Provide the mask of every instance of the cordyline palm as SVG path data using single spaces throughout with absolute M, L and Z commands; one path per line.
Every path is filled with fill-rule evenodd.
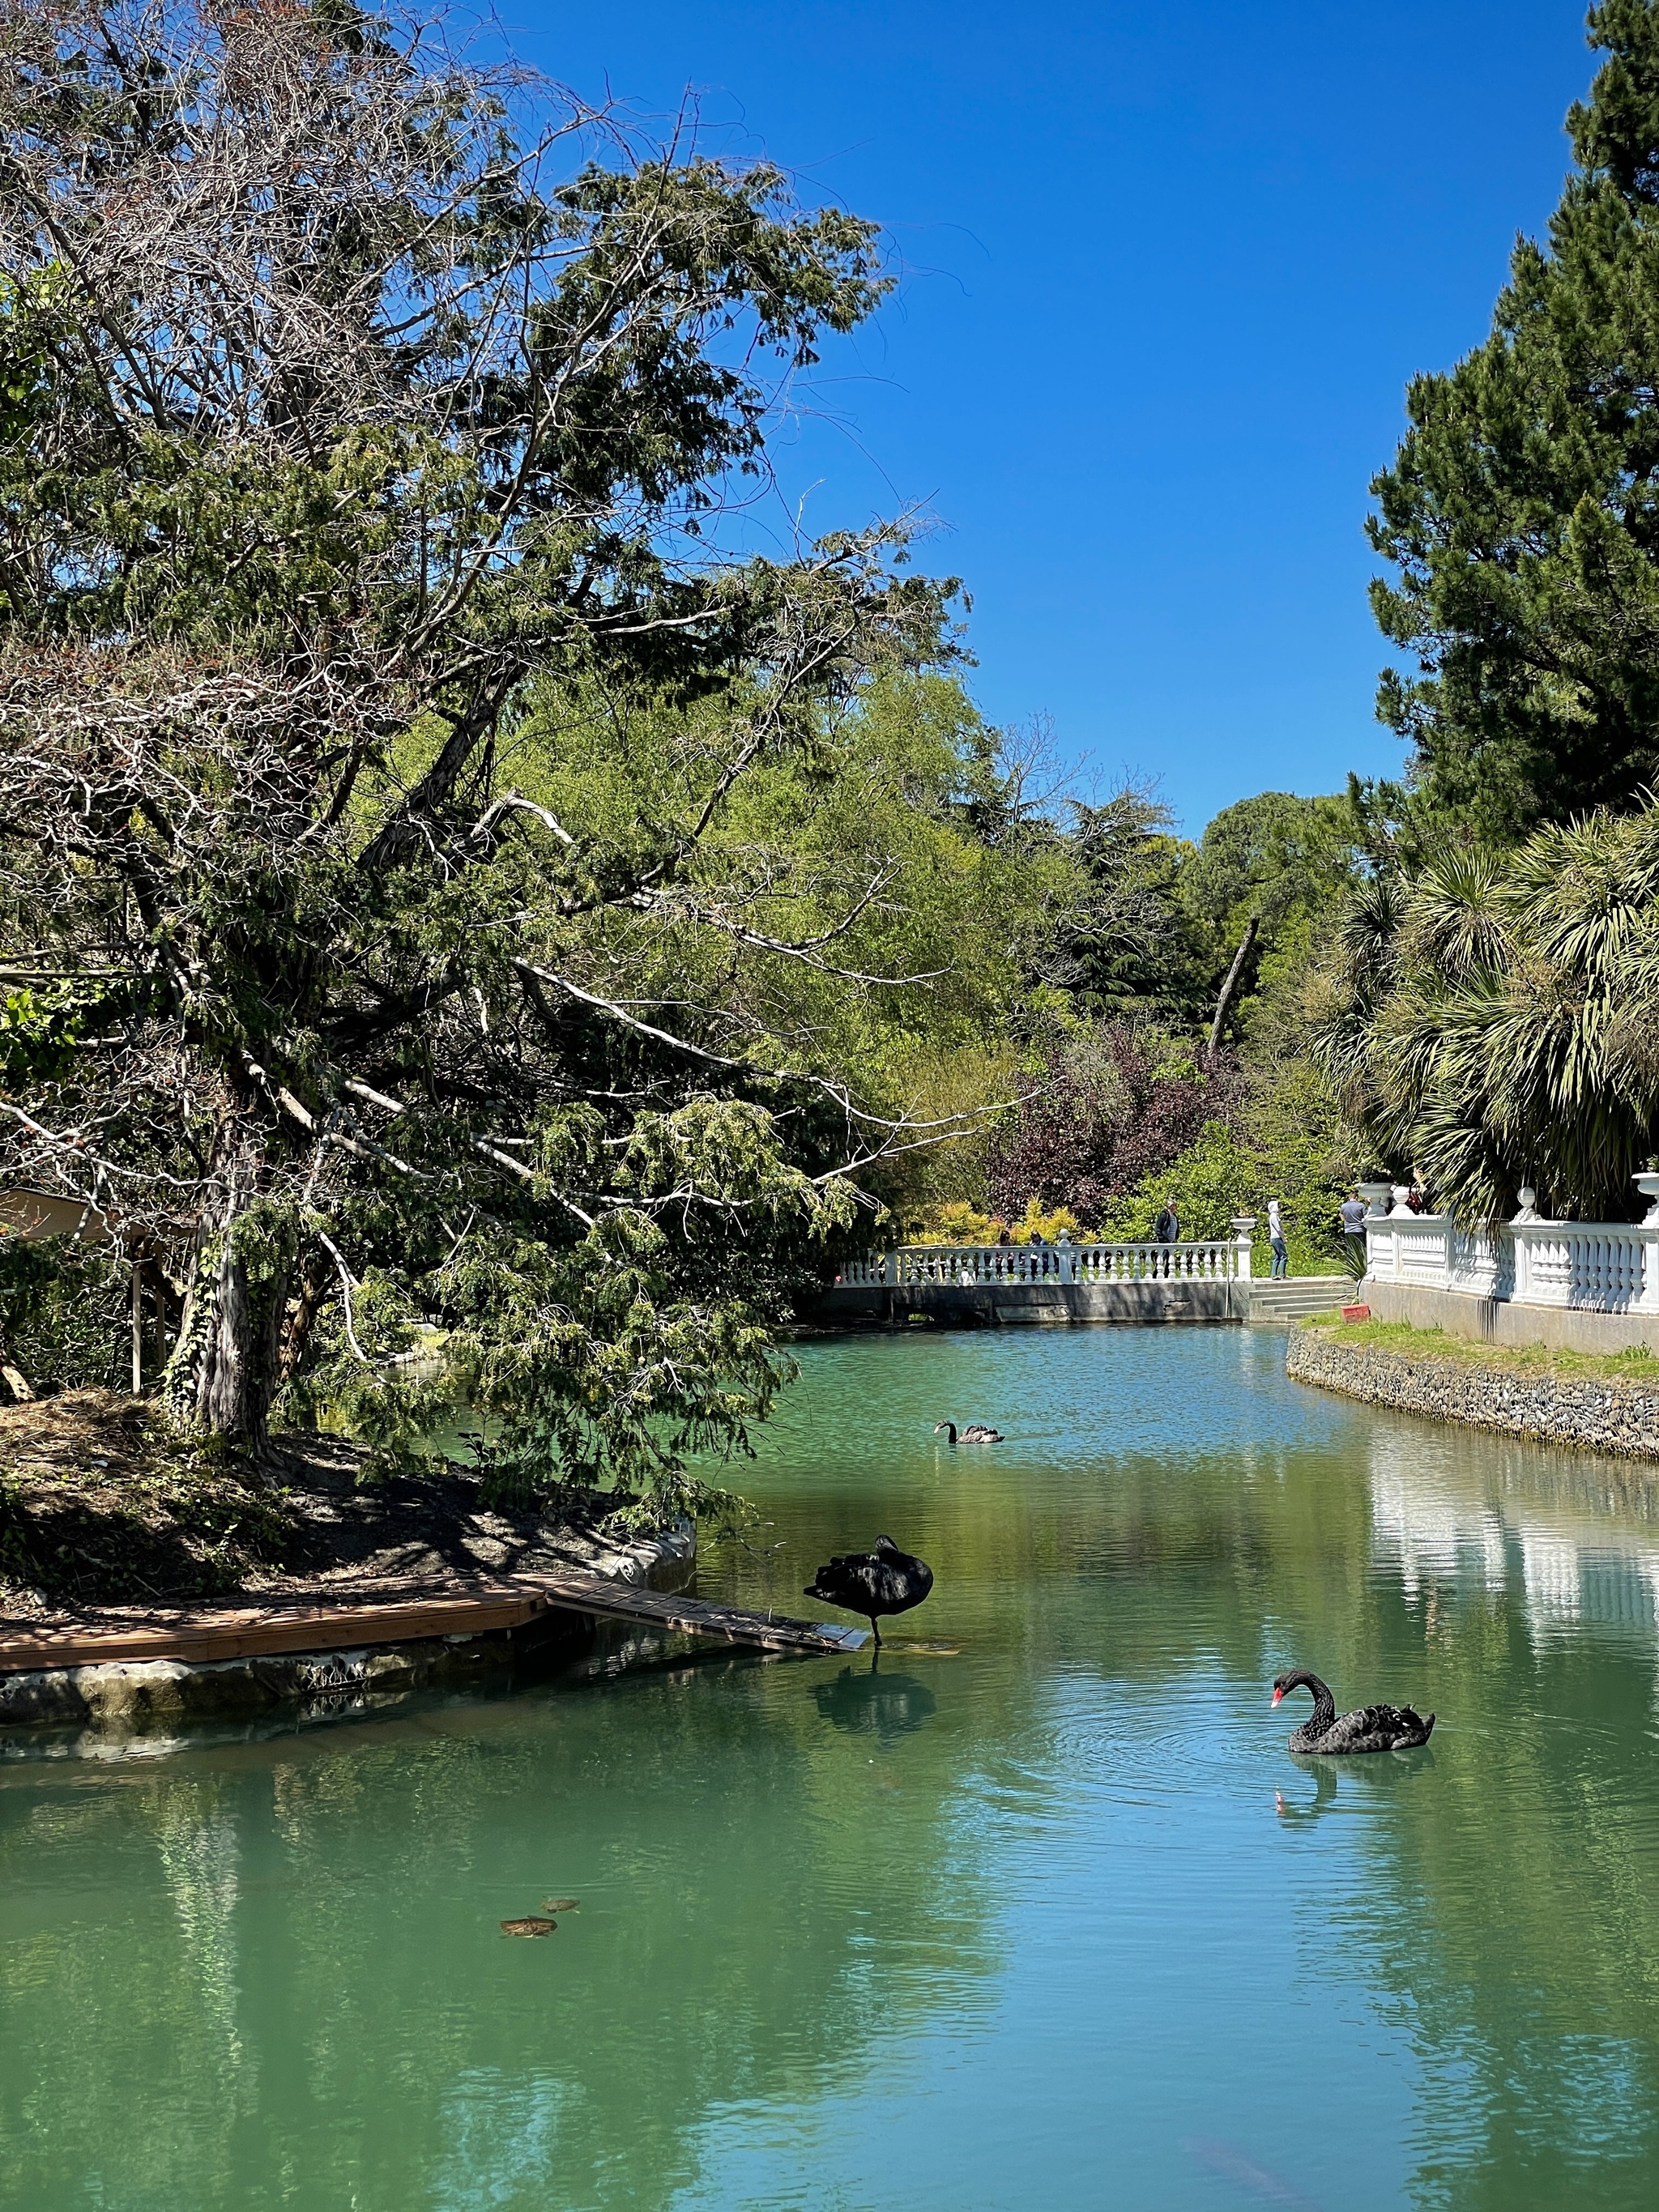
M 1511 1212 L 1519 1186 L 1534 1184 L 1544 1208 L 1557 1216 L 1620 1219 L 1632 1212 L 1632 1176 L 1659 1143 L 1659 804 L 1629 817 L 1602 814 L 1541 831 L 1511 853 L 1446 852 L 1411 878 L 1382 878 L 1368 887 L 1351 913 L 1325 978 L 1328 995 L 1315 1043 L 1345 1106 L 1391 1169 L 1421 1168 L 1437 1200 L 1464 1220 L 1489 1220 Z

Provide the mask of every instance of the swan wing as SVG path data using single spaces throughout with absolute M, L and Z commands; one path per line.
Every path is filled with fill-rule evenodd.
M 1319 1750 L 1336 1753 L 1359 1753 L 1413 1747 L 1426 1741 L 1431 1723 L 1426 1723 L 1413 1711 L 1382 1704 L 1355 1710 L 1339 1717 L 1320 1739 Z

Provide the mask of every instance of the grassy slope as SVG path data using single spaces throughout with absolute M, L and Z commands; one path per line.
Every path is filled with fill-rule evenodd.
M 1340 1329 L 1346 1341 L 1419 1358 L 1427 1357 L 1516 1374 L 1641 1382 L 1659 1386 L 1659 1358 L 1644 1346 L 1634 1346 L 1611 1355 L 1592 1355 L 1537 1345 L 1521 1347 L 1500 1346 L 1450 1334 L 1438 1328 L 1423 1330 L 1407 1324 L 1374 1320 L 1364 1322 L 1345 1322 L 1339 1315 L 1322 1315 L 1304 1322 L 1303 1327 Z

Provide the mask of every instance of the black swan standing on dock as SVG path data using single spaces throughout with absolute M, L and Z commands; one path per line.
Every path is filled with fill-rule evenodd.
M 1315 1698 L 1313 1714 L 1289 1739 L 1289 1748 L 1295 1752 L 1340 1754 L 1415 1748 L 1427 1743 L 1437 1718 L 1432 1712 L 1425 1719 L 1413 1708 L 1376 1704 L 1337 1717 L 1333 1692 L 1319 1677 L 1307 1670 L 1293 1670 L 1274 1678 L 1273 1703 L 1276 1707 L 1290 1690 L 1306 1687 Z
M 1004 1440 L 1000 1432 L 983 1424 L 969 1423 L 961 1431 L 959 1439 L 957 1427 L 952 1421 L 944 1420 L 935 1425 L 934 1434 L 948 1431 L 948 1443 L 954 1447 L 959 1441 L 969 1443 L 990 1443 Z
M 883 1642 L 876 1626 L 877 1616 L 901 1613 L 919 1606 L 929 1595 L 934 1577 L 927 1564 L 899 1550 L 888 1535 L 878 1535 L 874 1552 L 835 1558 L 816 1571 L 814 1582 L 803 1594 L 863 1615 L 869 1620 L 877 1648 Z

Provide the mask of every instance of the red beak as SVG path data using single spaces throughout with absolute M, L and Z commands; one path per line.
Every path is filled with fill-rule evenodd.
M 1273 1696 L 1272 1704 L 1275 1708 L 1280 1701 L 1284 1694 L 1282 1690 L 1275 1688 Z

